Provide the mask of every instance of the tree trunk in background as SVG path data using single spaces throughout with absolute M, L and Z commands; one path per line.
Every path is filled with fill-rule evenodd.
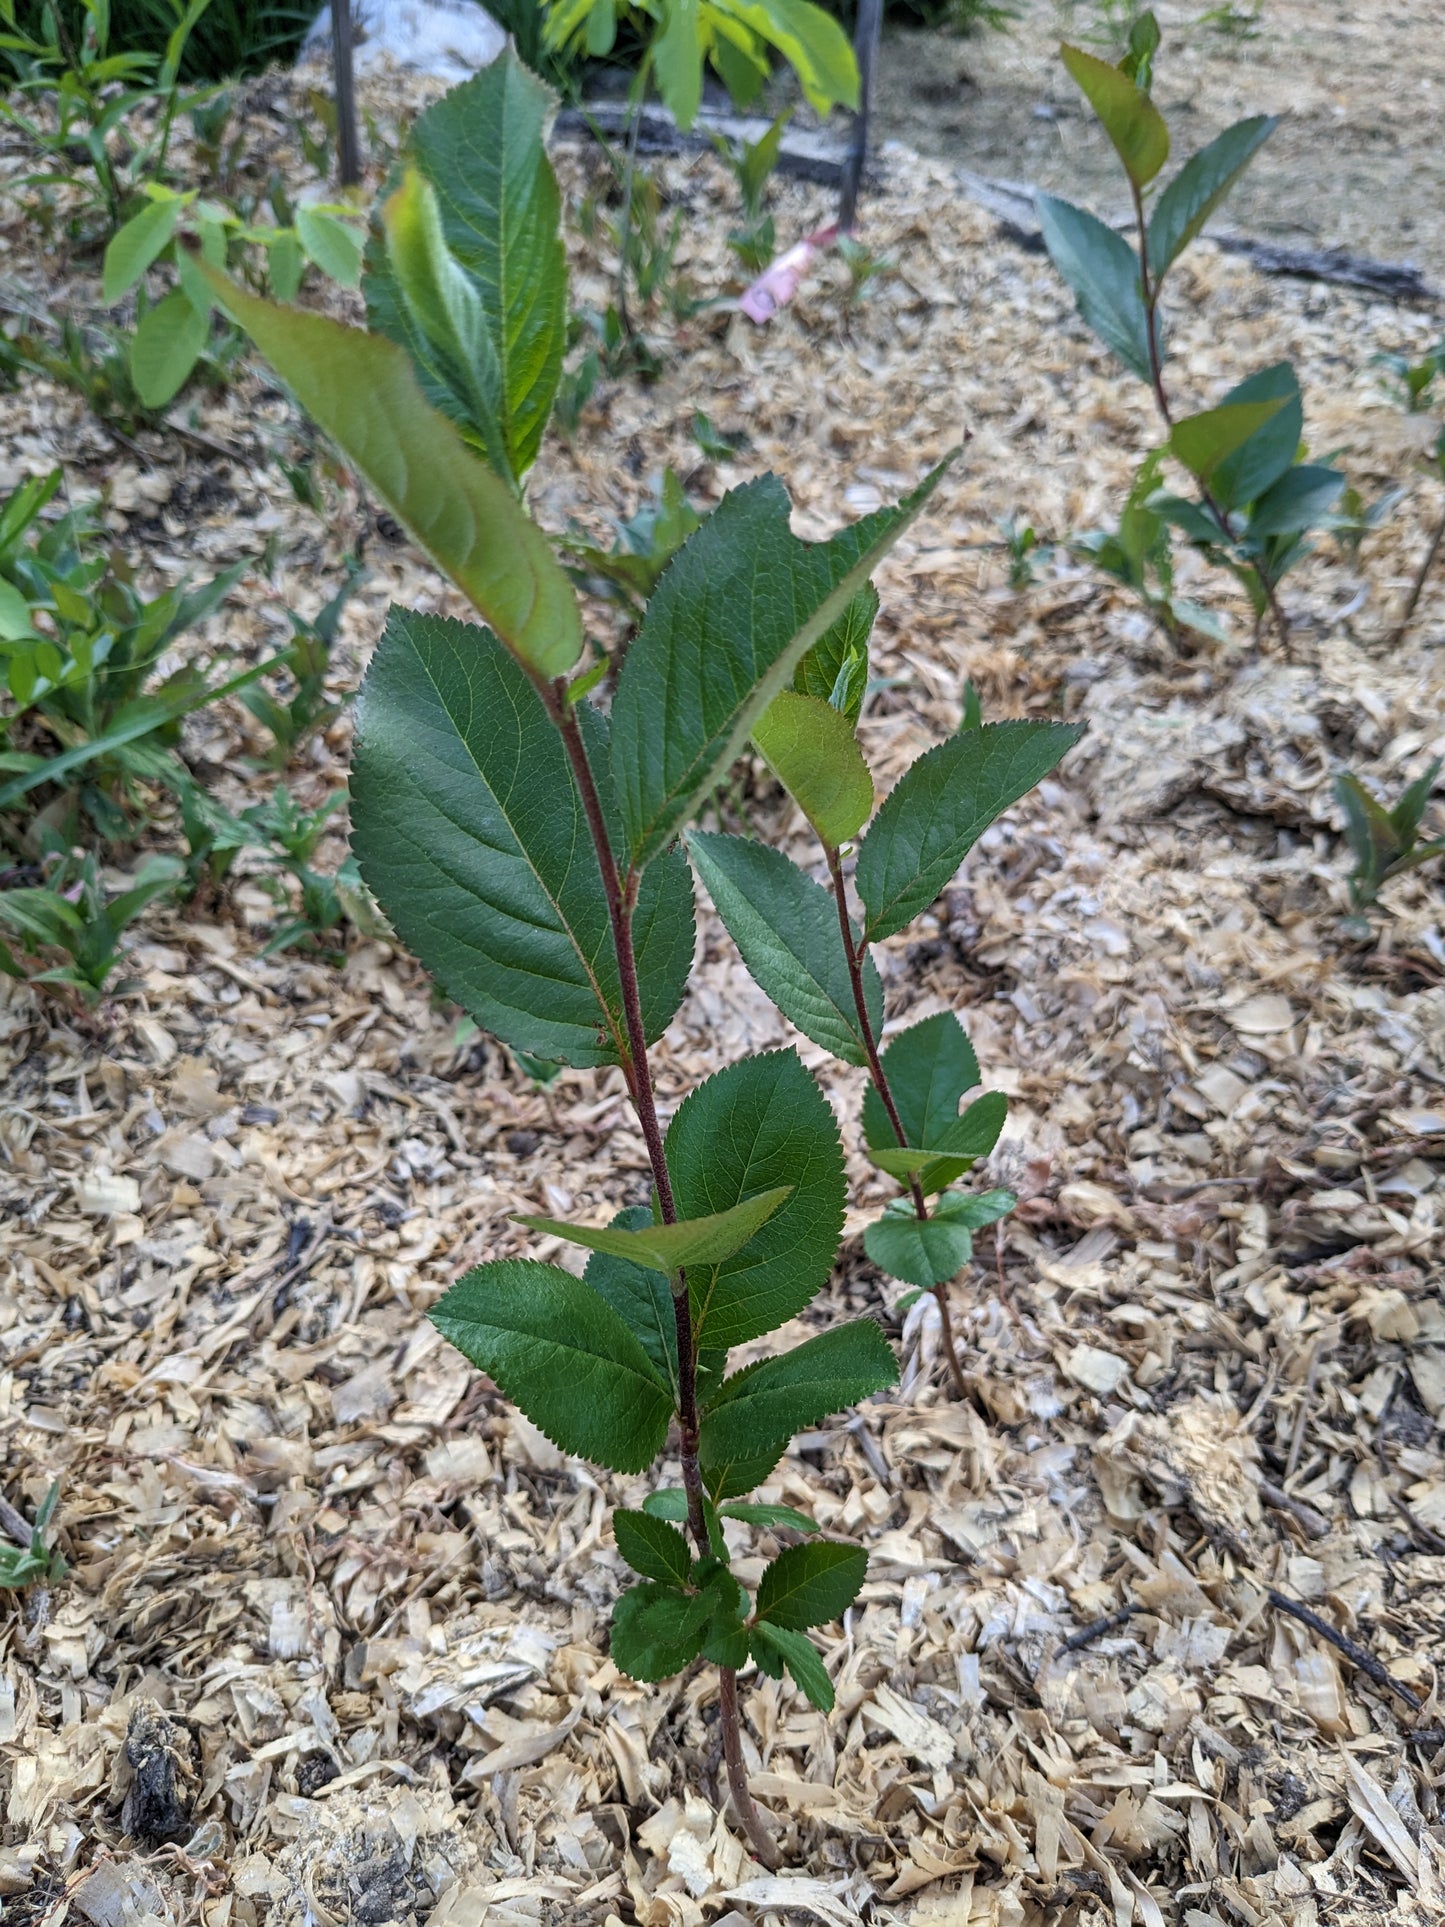
M 337 142 L 339 177 L 342 188 L 358 185 L 361 177 L 354 83 L 351 0 L 332 0 L 332 45 L 335 99 L 337 114 Z
M 854 117 L 849 152 L 844 165 L 837 226 L 841 233 L 849 233 L 854 226 L 868 143 L 871 99 L 882 21 L 882 0 L 858 0 L 854 45 L 860 83 L 859 108 Z

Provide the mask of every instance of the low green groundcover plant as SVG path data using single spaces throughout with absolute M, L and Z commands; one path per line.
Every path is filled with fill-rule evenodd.
M 870 1156 L 902 1189 L 866 1236 L 879 1268 L 921 1290 L 952 1277 L 969 1254 L 971 1233 L 1012 1201 L 956 1182 L 997 1140 L 1005 1099 L 960 1100 L 979 1082 L 973 1051 L 951 1013 L 926 1019 L 881 1048 L 884 997 L 870 952 L 930 906 L 985 828 L 1059 760 L 1077 731 L 1032 720 L 971 727 L 920 757 L 880 807 L 854 731 L 866 685 L 874 568 L 933 495 L 946 463 L 906 499 L 817 544 L 794 536 L 785 488 L 769 475 L 734 490 L 687 537 L 651 592 L 605 714 L 573 587 L 550 539 L 526 512 L 524 489 L 556 389 L 567 316 L 556 194 L 540 137 L 545 100 L 536 80 L 508 57 L 423 116 L 367 269 L 370 334 L 259 298 L 203 267 L 215 296 L 479 613 L 479 625 L 394 608 L 360 694 L 351 809 L 359 869 L 401 937 L 471 1018 L 524 1058 L 621 1069 L 647 1146 L 647 1192 L 628 1182 L 606 1223 L 523 1216 L 521 1224 L 587 1253 L 584 1272 L 514 1256 L 477 1265 L 432 1310 L 438 1328 L 563 1450 L 632 1476 L 674 1451 L 681 1481 L 613 1515 L 618 1550 L 637 1575 L 612 1616 L 612 1657 L 633 1678 L 658 1681 L 703 1658 L 719 1667 L 721 1730 L 732 1796 L 756 1853 L 777 1861 L 747 1787 L 735 1679 L 749 1661 L 830 1708 L 834 1689 L 810 1631 L 846 1613 L 866 1575 L 862 1549 L 822 1537 L 806 1514 L 752 1499 L 797 1432 L 896 1382 L 895 1357 L 874 1319 L 824 1324 L 791 1349 L 760 1355 L 756 1343 L 803 1314 L 828 1279 L 841 1240 L 847 1192 L 843 1148 L 834 1111 L 794 1048 L 743 1058 L 701 1081 L 663 1122 L 648 1053 L 678 1011 L 695 958 L 692 861 L 760 984 L 802 1032 L 872 1078 L 861 1121 Z M 762 754 L 817 831 L 824 883 L 758 840 L 697 830 L 698 813 L 749 748 Z M 795 1534 L 748 1593 L 734 1572 L 728 1526 Z

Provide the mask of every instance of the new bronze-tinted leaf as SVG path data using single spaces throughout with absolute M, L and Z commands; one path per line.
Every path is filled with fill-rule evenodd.
M 1137 255 L 1124 238 L 1087 211 L 1040 191 L 1035 198 L 1042 234 L 1054 264 L 1074 293 L 1080 317 L 1135 375 L 1147 382 L 1150 378 L 1148 327 Z
M 753 740 L 766 762 L 802 810 L 822 842 L 833 849 L 855 836 L 873 810 L 873 782 L 847 716 L 820 698 L 787 690 L 778 694 L 754 725 Z
M 732 491 L 678 551 L 653 596 L 638 635 L 630 644 L 613 705 L 613 765 L 632 863 L 645 863 L 687 823 L 741 751 L 758 716 L 791 680 L 802 656 L 839 617 L 882 557 L 923 508 L 945 470 L 945 462 L 903 503 L 865 518 L 825 543 L 803 543 L 790 532 L 787 491 L 772 475 Z
M 848 1064 L 864 1065 L 866 1057 L 834 898 L 826 888 L 804 873 L 784 853 L 742 837 L 689 830 L 685 840 L 690 857 L 723 922 L 755 980 L 781 1011 L 805 1036 Z M 883 1028 L 882 986 L 870 954 L 863 962 L 865 1000 L 874 1033 Z
M 585 1457 L 619 1472 L 642 1472 L 663 1446 L 674 1407 L 671 1392 L 635 1337 L 619 1317 L 584 1281 L 554 1266 L 523 1260 L 503 1260 L 479 1266 L 465 1274 L 432 1309 L 431 1321 L 477 1368 L 484 1370 L 537 1427 L 563 1451 Z
M 1150 98 L 1121 69 L 1077 47 L 1066 44 L 1060 49 L 1064 65 L 1093 107 L 1135 186 L 1142 189 L 1155 177 L 1168 158 L 1170 144 L 1167 126 Z
M 477 300 L 497 376 L 491 417 L 511 474 L 520 478 L 534 462 L 560 378 L 567 333 L 567 273 L 559 226 L 560 199 L 543 138 L 553 96 L 508 48 L 498 60 L 435 102 L 413 126 L 407 151 L 436 194 L 442 239 Z M 476 427 L 485 446 L 491 438 L 471 413 L 476 390 L 455 380 L 456 372 L 428 350 L 425 333 L 414 326 L 385 254 L 373 248 L 364 285 L 372 326 L 408 347 L 430 400 L 460 423 Z
M 705 1466 L 762 1455 L 769 1440 L 782 1440 L 897 1380 L 897 1364 L 879 1326 L 864 1318 L 834 1328 L 777 1357 L 758 1362 L 726 1380 L 704 1416 L 701 1428 L 701 1456 Z
M 626 1033 L 604 889 L 562 743 L 523 671 L 485 629 L 394 610 L 362 686 L 352 788 L 353 846 L 364 877 L 401 937 L 448 993 L 483 1026 L 517 1049 L 582 1066 L 617 1061 Z M 684 859 L 674 850 L 659 860 L 642 880 L 635 926 L 645 1023 L 650 1040 L 660 1034 L 680 1004 L 692 955 L 692 891 Z M 609 815 L 605 725 L 585 703 L 578 712 Z
M 727 1209 L 670 1223 L 650 1223 L 644 1226 L 580 1226 L 546 1217 L 517 1214 L 517 1221 L 541 1233 L 666 1273 L 719 1265 L 742 1248 L 777 1211 L 793 1188 L 784 1184 L 747 1197 Z
M 830 1540 L 786 1548 L 766 1567 L 757 1588 L 756 1603 L 757 1618 L 798 1632 L 839 1618 L 856 1597 L 866 1575 L 867 1558 L 862 1549 Z
M 709 1077 L 682 1102 L 666 1133 L 666 1154 L 679 1212 L 690 1218 L 728 1210 L 787 1184 L 792 1191 L 737 1253 L 716 1264 L 689 1265 L 688 1276 L 693 1325 L 700 1347 L 731 1347 L 773 1329 L 803 1309 L 827 1279 L 841 1236 L 846 1190 L 842 1146 L 833 1111 L 794 1050 L 747 1058 Z
M 466 448 L 452 424 L 426 401 L 404 350 L 380 335 L 368 335 L 316 313 L 281 307 L 249 294 L 204 262 L 196 264 L 220 305 L 242 326 L 309 413 L 513 652 L 542 677 L 566 675 L 581 654 L 582 636 L 576 598 L 542 531 L 529 519 L 503 480 Z
M 1082 733 L 1081 726 L 1022 721 L 988 724 L 955 737 L 931 750 L 913 764 L 887 798 L 864 838 L 858 857 L 856 883 L 867 912 L 865 936 L 870 943 L 894 934 L 930 905 L 945 888 L 982 831 L 1053 768 Z
M 1156 284 L 1201 228 L 1278 124 L 1276 116 L 1256 116 L 1234 124 L 1186 162 L 1160 195 L 1149 218 L 1147 229 L 1151 271 Z

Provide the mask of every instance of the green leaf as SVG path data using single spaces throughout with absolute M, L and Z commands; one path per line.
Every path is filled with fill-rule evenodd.
M 1283 404 L 1239 449 L 1219 463 L 1212 479 L 1211 494 L 1226 513 L 1255 501 L 1293 465 L 1303 431 L 1303 403 L 1293 366 L 1282 361 L 1248 378 L 1227 393 L 1221 406 L 1274 402 Z
M 706 1460 L 702 1467 L 704 1481 L 714 1501 L 726 1500 L 749 1492 L 767 1479 L 783 1455 L 787 1442 L 786 1437 L 779 1437 L 761 1450 L 739 1442 L 723 1456 Z
M 1155 177 L 1169 156 L 1170 142 L 1167 126 L 1149 97 L 1118 67 L 1067 43 L 1060 48 L 1062 61 L 1098 116 L 1135 187 L 1142 189 Z
M 866 1575 L 867 1559 L 863 1549 L 831 1540 L 786 1548 L 765 1569 L 757 1586 L 756 1618 L 796 1632 L 839 1619 L 856 1597 Z
M 1080 317 L 1135 375 L 1146 381 L 1151 379 L 1148 328 L 1137 255 L 1125 239 L 1089 212 L 1040 191 L 1034 196 L 1042 233 L 1053 263 L 1073 291 Z
M 701 102 L 703 61 L 705 48 L 700 12 L 700 0 L 662 0 L 661 12 L 662 26 L 652 43 L 653 61 L 659 95 L 681 131 L 691 129 Z
M 656 1367 L 675 1392 L 677 1385 L 676 1317 L 670 1282 L 663 1272 L 601 1252 L 593 1252 L 583 1273 L 584 1281 L 614 1308 L 633 1332 Z M 613 1226 L 635 1230 L 653 1226 L 654 1220 L 650 1206 L 626 1207 L 613 1218 Z
M 1176 421 L 1169 437 L 1170 453 L 1207 488 L 1221 464 L 1236 452 L 1285 405 L 1282 397 L 1269 400 L 1231 403 Z
M 407 169 L 400 186 L 386 199 L 382 209 L 388 263 L 411 330 L 405 339 L 430 398 L 465 429 L 470 429 L 496 472 L 511 484 L 515 480 L 502 426 L 503 409 L 501 368 L 477 290 L 446 248 L 437 200 L 428 180 L 414 169 Z
M 186 203 L 179 198 L 150 202 L 115 233 L 105 249 L 102 276 L 102 298 L 107 305 L 112 304 L 134 286 L 171 241 Z
M 879 1327 L 867 1318 L 836 1327 L 779 1356 L 763 1360 L 727 1378 L 702 1419 L 700 1455 L 705 1468 L 743 1459 L 745 1453 L 759 1459 L 771 1441 L 785 1442 L 792 1434 L 897 1381 L 897 1363 Z
M 220 304 L 242 326 L 310 413 L 433 559 L 473 603 L 503 643 L 539 676 L 564 676 L 577 662 L 583 644 L 575 594 L 541 531 L 526 515 L 502 480 L 470 454 L 449 422 L 426 403 L 403 350 L 380 336 L 367 335 L 314 313 L 280 307 L 248 294 L 215 270 L 199 265 Z
M 629 646 L 612 708 L 614 769 L 632 864 L 641 864 L 666 845 L 700 806 L 742 750 L 753 725 L 776 694 L 791 681 L 800 659 L 840 616 L 888 550 L 924 507 L 949 464 L 945 462 L 900 506 L 870 515 L 825 543 L 802 543 L 790 532 L 787 491 L 770 475 L 731 492 L 679 550 L 650 601 L 640 632 Z
M 857 834 L 874 808 L 873 781 L 846 715 L 819 698 L 786 690 L 779 693 L 753 727 L 753 741 L 774 774 L 798 804 L 824 844 L 834 849 Z
M 32 624 L 30 599 L 9 581 L 0 576 L 0 641 L 17 641 L 37 638 Z
M 1288 470 L 1256 500 L 1249 515 L 1248 536 L 1253 541 L 1300 533 L 1314 527 L 1329 513 L 1345 484 L 1344 474 L 1320 464 L 1301 464 Z
M 1151 272 L 1156 286 L 1170 266 L 1203 227 L 1206 221 L 1279 123 L 1276 116 L 1256 116 L 1234 124 L 1187 161 L 1163 191 L 1153 209 L 1147 228 Z
M 743 1059 L 708 1078 L 689 1094 L 669 1124 L 664 1147 L 679 1212 L 689 1218 L 730 1211 L 742 1201 L 772 1194 L 779 1184 L 791 1185 L 791 1192 L 741 1249 L 718 1263 L 688 1266 L 693 1330 L 700 1347 L 731 1347 L 770 1331 L 803 1309 L 827 1279 L 841 1237 L 846 1191 L 842 1146 L 833 1110 L 793 1049 Z
M 517 1221 L 536 1231 L 664 1273 L 717 1266 L 737 1252 L 779 1208 L 794 1187 L 783 1185 L 758 1193 L 725 1210 L 668 1224 L 655 1223 L 645 1228 L 627 1228 L 579 1226 L 546 1217 L 514 1214 Z
M 638 1681 L 657 1682 L 678 1673 L 701 1654 L 705 1629 L 716 1608 L 716 1599 L 707 1592 L 689 1594 L 672 1585 L 644 1581 L 621 1594 L 613 1609 L 611 1632 L 611 1657 L 621 1670 Z
M 777 1007 L 804 1035 L 845 1062 L 861 1066 L 867 1061 L 842 940 L 836 903 L 830 891 L 800 870 L 782 851 L 739 837 L 689 830 L 685 839 L 692 862 L 751 974 Z M 874 1034 L 883 1024 L 883 995 L 876 967 L 870 955 L 863 962 L 865 1000 Z
M 206 344 L 209 333 L 209 313 L 199 313 L 185 292 L 178 289 L 167 295 L 140 318 L 128 352 L 129 366 L 139 400 L 148 408 L 158 409 L 167 405 L 183 386 Z
M 858 724 L 867 685 L 868 644 L 880 604 L 877 590 L 869 583 L 854 596 L 838 619 L 800 661 L 794 676 L 794 688 L 801 694 L 815 696 L 840 708 L 853 728 Z
M 815 1522 L 805 1515 L 786 1505 L 771 1503 L 743 1503 L 735 1502 L 719 1507 L 719 1516 L 736 1520 L 756 1527 L 785 1526 L 807 1533 L 817 1533 L 820 1529 Z
M 357 231 L 333 215 L 307 205 L 297 207 L 295 218 L 295 232 L 305 255 L 324 273 L 343 286 L 354 288 L 360 286 L 363 243 Z
M 994 1148 L 1007 1117 L 1007 1097 L 999 1091 L 982 1095 L 951 1125 L 941 1130 L 934 1145 L 898 1147 L 885 1142 L 869 1149 L 871 1162 L 901 1182 L 916 1178 L 925 1194 L 935 1192 L 961 1175 Z
M 619 1509 L 613 1512 L 612 1522 L 618 1549 L 630 1567 L 645 1578 L 685 1585 L 692 1569 L 692 1556 L 687 1540 L 677 1527 L 646 1511 Z
M 687 1495 L 683 1488 L 665 1488 L 651 1493 L 643 1502 L 643 1511 L 652 1517 L 679 1523 L 686 1522 L 688 1515 Z
M 478 1266 L 463 1276 L 430 1311 L 431 1322 L 475 1365 L 485 1372 L 548 1438 L 565 1452 L 585 1457 L 619 1472 L 640 1472 L 653 1462 L 663 1445 L 674 1409 L 672 1395 L 638 1341 L 614 1311 L 582 1281 L 559 1268 L 526 1260 L 504 1260 Z
M 856 111 L 859 99 L 858 69 L 849 40 L 836 19 L 808 0 L 711 0 L 713 12 L 735 19 L 783 55 L 795 71 L 809 105 L 822 117 L 838 105 Z
M 552 94 L 508 49 L 496 62 L 449 91 L 420 117 L 413 129 L 407 152 L 435 192 L 444 246 L 477 297 L 497 374 L 495 418 L 510 475 L 522 478 L 535 460 L 558 387 L 567 338 L 568 310 L 566 260 L 560 236 L 560 197 L 544 144 L 544 131 L 554 104 Z M 426 338 L 413 327 L 384 252 L 372 248 L 364 286 L 371 325 L 406 347 L 415 361 L 423 389 L 434 405 L 488 439 L 472 416 L 470 391 L 460 390 L 427 350 Z
M 294 230 L 281 230 L 267 248 L 267 261 L 270 290 L 277 300 L 287 303 L 293 302 L 299 290 L 305 267 L 305 258 Z
M 605 894 L 563 744 L 523 671 L 485 629 L 393 609 L 360 695 L 351 810 L 353 846 L 364 877 L 402 939 L 455 1001 L 511 1047 L 584 1066 L 618 1061 L 625 1049 L 625 1023 Z M 633 926 L 648 1040 L 660 1035 L 680 1003 L 693 954 L 692 893 L 685 860 L 674 850 L 650 867 L 641 884 Z M 603 720 L 585 702 L 576 709 L 609 821 L 614 824 Z
M 983 830 L 1048 773 L 1082 734 L 1082 726 L 1020 721 L 988 724 L 952 738 L 923 755 L 908 770 L 885 801 L 860 847 L 855 882 L 867 912 L 864 937 L 870 943 L 894 934 L 937 899 Z
M 835 1701 L 834 1688 L 820 1655 L 803 1633 L 761 1621 L 749 1630 L 750 1649 L 761 1670 L 771 1678 L 781 1678 L 785 1666 L 797 1686 L 814 1706 L 824 1712 L 832 1711 Z
M 918 1220 L 908 1197 L 896 1198 L 887 1208 L 882 1218 L 865 1229 L 864 1244 L 869 1257 L 885 1275 L 925 1289 L 950 1281 L 973 1254 L 973 1231 L 1006 1215 L 1016 1202 L 1013 1194 L 1002 1190 L 971 1194 L 948 1193 L 938 1199 L 928 1220 Z

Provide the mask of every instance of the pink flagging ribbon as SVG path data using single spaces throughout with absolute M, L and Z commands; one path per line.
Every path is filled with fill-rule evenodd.
M 745 291 L 738 301 L 739 309 L 757 324 L 764 324 L 791 301 L 807 271 L 819 253 L 831 245 L 837 238 L 838 230 L 836 222 L 811 232 L 774 261 Z

